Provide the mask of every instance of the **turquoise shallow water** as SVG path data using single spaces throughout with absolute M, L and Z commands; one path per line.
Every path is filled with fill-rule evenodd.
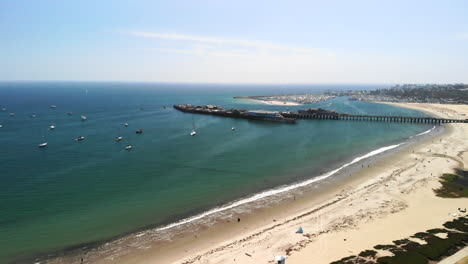
M 316 91 L 331 89 L 366 89 L 379 87 L 346 85 L 338 86 L 326 85 L 281 87 L 277 86 L 184 85 L 137 83 L 0 83 L 0 108 L 7 107 L 8 111 L 0 113 L 0 143 L 2 147 L 0 157 L 0 263 L 81 244 L 104 240 L 148 226 L 160 226 L 260 191 L 310 178 L 358 156 L 383 146 L 400 142 L 408 137 L 429 129 L 432 125 L 372 122 L 320 121 L 304 120 L 295 125 L 280 124 L 194 115 L 198 133 L 195 137 L 188 136 L 192 125 L 192 116 L 174 110 L 171 106 L 178 103 L 215 104 L 230 107 L 253 109 L 284 110 L 282 106 L 257 105 L 247 101 L 231 99 L 233 96 Z M 420 112 L 384 105 L 336 98 L 326 102 L 292 108 L 320 107 L 350 113 L 422 116 Z M 37 148 L 44 135 L 50 145 L 45 149 Z M 124 151 L 125 144 L 133 144 L 132 151 Z M 77 143 L 74 138 L 81 135 L 87 139 Z M 124 136 L 123 142 L 114 142 L 117 135 Z M 145 129 L 142 135 L 134 134 L 137 128 Z M 57 127 L 54 131 L 46 130 L 52 123 Z M 86 122 L 79 121 L 82 114 L 89 118 Z M 48 107 L 52 104 L 57 105 L 56 110 Z M 163 104 L 171 107 L 163 110 Z M 126 121 L 130 127 L 122 127 Z M 75 112 L 69 117 L 66 112 Z

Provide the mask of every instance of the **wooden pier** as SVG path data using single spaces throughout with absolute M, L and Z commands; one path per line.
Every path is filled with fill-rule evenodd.
M 419 117 L 397 116 L 388 116 L 366 115 L 338 114 L 303 114 L 295 112 L 280 112 L 280 114 L 286 117 L 298 119 L 303 119 L 326 120 L 341 120 L 364 121 L 372 121 L 389 122 L 412 123 L 432 123 L 436 124 L 447 123 L 468 123 L 468 119 L 451 119 L 428 117 Z
M 338 120 L 361 121 L 391 122 L 408 123 L 430 123 L 434 124 L 455 123 L 468 123 L 468 119 L 450 119 L 430 117 L 419 117 L 397 116 L 360 115 L 356 115 L 344 113 L 339 113 L 335 111 L 322 109 L 317 109 L 311 108 L 307 110 L 300 110 L 297 112 L 280 112 L 262 111 L 267 114 L 276 113 L 276 118 L 253 118 L 251 114 L 255 111 L 239 109 L 231 109 L 225 110 L 218 106 L 214 106 L 210 105 L 206 106 L 178 105 L 174 105 L 174 108 L 180 111 L 197 114 L 213 115 L 226 117 L 263 120 L 268 121 L 280 121 L 288 123 L 295 123 L 291 121 L 299 119 L 324 120 Z

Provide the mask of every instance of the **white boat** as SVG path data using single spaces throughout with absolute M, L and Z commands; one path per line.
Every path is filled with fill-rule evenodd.
M 7 109 L 6 108 L 2 108 L 1 111 L 7 111 Z
M 121 136 L 119 136 L 115 138 L 115 141 L 120 141 L 124 138 Z
M 124 126 L 127 127 L 128 127 L 128 123 L 124 123 Z
M 52 124 L 49 128 L 49 130 L 54 130 L 55 128 L 54 124 L 53 126 Z
M 132 146 L 131 145 L 127 145 L 125 148 L 125 150 L 131 150 L 132 148 Z
M 50 105 L 49 107 L 53 109 L 57 107 L 56 105 Z
M 85 137 L 84 136 L 80 136 L 75 139 L 77 141 L 81 141 L 85 139 Z
M 233 127 L 230 129 L 234 130 L 237 128 Z
M 2 128 L 4 126 L 0 124 L 0 128 Z
M 38 143 L 38 147 L 40 148 L 44 148 L 49 144 L 46 142 L 44 142 L 39 144 Z
M 29 117 L 34 118 L 38 117 L 36 116 L 38 115 L 33 114 Z
M 87 117 L 83 115 L 81 117 L 82 122 L 83 121 L 87 120 Z
M 192 115 L 192 128 L 193 128 L 191 132 L 190 131 L 190 136 L 195 136 L 197 132 L 196 133 L 195 127 L 195 123 Z
M 15 113 L 9 113 L 10 116 L 15 116 Z

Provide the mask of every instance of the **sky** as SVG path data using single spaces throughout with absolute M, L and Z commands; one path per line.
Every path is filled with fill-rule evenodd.
M 195 82 L 204 83 L 451 83 L 468 83 L 468 1 L 437 0 L 411 1 L 359 1 L 313 1 L 195 0 L 191 1 L 125 0 L 0 0 L 0 81 L 66 80 L 89 81 Z

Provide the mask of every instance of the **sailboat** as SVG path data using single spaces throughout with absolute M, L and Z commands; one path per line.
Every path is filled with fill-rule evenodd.
M 192 128 L 193 128 L 191 132 L 190 131 L 190 136 L 195 136 L 197 132 L 195 130 L 195 124 L 193 116 L 192 117 Z

